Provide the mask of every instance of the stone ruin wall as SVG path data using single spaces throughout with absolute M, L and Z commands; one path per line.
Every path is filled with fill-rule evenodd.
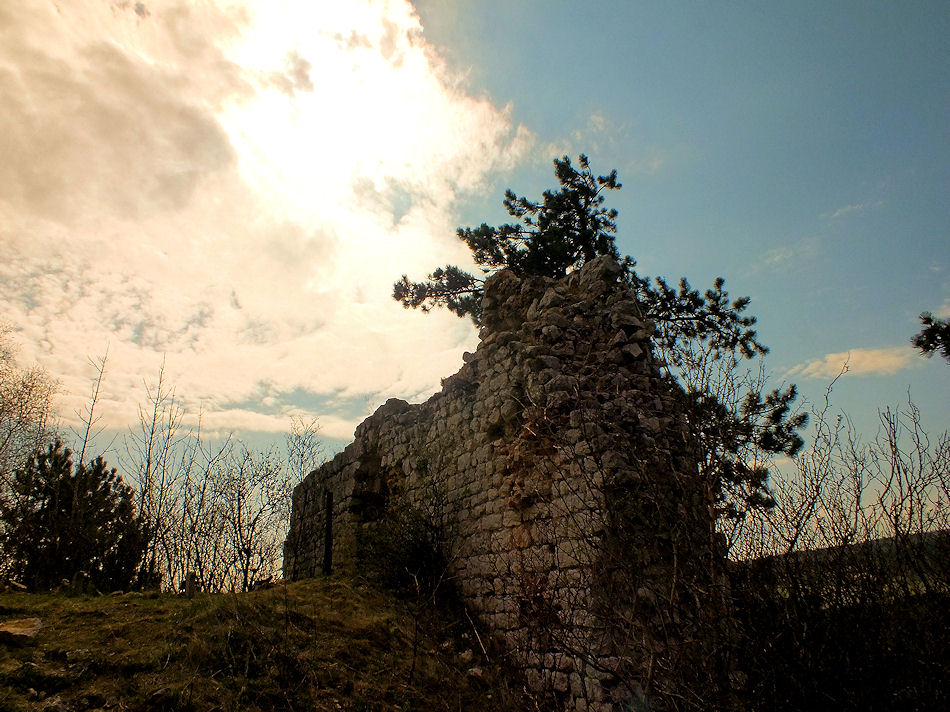
M 503 640 L 532 687 L 558 698 L 565 709 L 619 711 L 618 701 L 647 696 L 653 709 L 676 708 L 684 684 L 715 687 L 702 632 L 712 614 L 712 509 L 699 477 L 675 393 L 660 375 L 650 339 L 651 328 L 629 290 L 622 285 L 620 265 L 604 256 L 559 280 L 498 273 L 486 282 L 480 345 L 455 375 L 443 380 L 443 390 L 417 406 L 392 398 L 356 428 L 354 443 L 305 479 L 295 490 L 291 527 L 285 547 L 285 573 L 290 579 L 319 575 L 324 561 L 325 491 L 332 492 L 333 570 L 358 566 L 358 533 L 397 501 L 430 513 L 435 500 L 450 533 L 451 573 L 465 603 L 482 624 Z

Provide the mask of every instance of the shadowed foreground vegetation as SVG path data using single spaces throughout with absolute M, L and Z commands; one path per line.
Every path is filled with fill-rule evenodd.
M 888 712 L 950 709 L 950 592 L 948 588 L 947 563 L 950 559 L 950 532 L 944 531 L 921 536 L 907 536 L 815 551 L 798 551 L 784 556 L 733 563 L 730 576 L 744 685 L 738 690 L 746 700 L 745 709 L 771 712 L 825 709 L 860 712 Z
M 414 616 L 412 607 L 365 584 L 330 579 L 304 581 L 245 594 L 199 594 L 192 598 L 157 593 L 70 597 L 60 594 L 0 593 L 0 620 L 39 616 L 44 625 L 35 644 L 19 648 L 0 646 L 0 710 L 367 710 L 529 710 L 513 677 L 486 659 L 477 636 L 465 619 L 443 611 Z M 490 660 L 504 663 L 489 650 Z

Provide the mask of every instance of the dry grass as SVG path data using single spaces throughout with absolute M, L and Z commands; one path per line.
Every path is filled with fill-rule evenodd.
M 35 645 L 19 648 L 0 647 L 0 710 L 341 710 L 382 712 L 400 710 L 479 710 L 509 712 L 530 708 L 504 665 L 488 665 L 465 620 L 442 610 L 414 617 L 411 606 L 364 584 L 335 579 L 298 582 L 248 594 L 199 595 L 192 599 L 170 595 L 140 594 L 75 597 L 13 593 L 0 594 L 0 620 L 36 616 L 45 622 Z M 415 638 L 418 619 L 423 633 Z M 474 648 L 474 658 L 463 652 Z

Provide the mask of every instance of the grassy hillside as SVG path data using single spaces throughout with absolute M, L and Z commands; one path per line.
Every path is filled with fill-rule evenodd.
M 42 618 L 44 626 L 34 644 L 18 648 L 0 644 L 0 711 L 13 710 L 332 710 L 372 711 L 409 710 L 480 710 L 504 712 L 534 708 L 521 696 L 517 679 L 509 677 L 503 659 L 489 651 L 487 658 L 466 616 L 429 612 L 423 620 L 413 614 L 413 607 L 367 585 L 341 580 L 311 580 L 246 594 L 197 595 L 192 599 L 170 595 L 138 594 L 75 597 L 13 593 L 0 594 L 0 621 L 30 617 Z

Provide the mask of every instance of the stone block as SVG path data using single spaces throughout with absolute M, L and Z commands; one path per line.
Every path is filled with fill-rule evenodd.
M 482 528 L 492 531 L 499 531 L 503 526 L 503 517 L 501 513 L 492 513 L 484 516 L 482 523 Z
M 509 528 L 519 526 L 522 522 L 522 517 L 519 511 L 507 508 L 503 512 L 502 527 Z
M 533 527 L 525 524 L 517 527 L 511 530 L 511 542 L 513 546 L 519 549 L 526 549 L 534 544 L 535 540 Z

